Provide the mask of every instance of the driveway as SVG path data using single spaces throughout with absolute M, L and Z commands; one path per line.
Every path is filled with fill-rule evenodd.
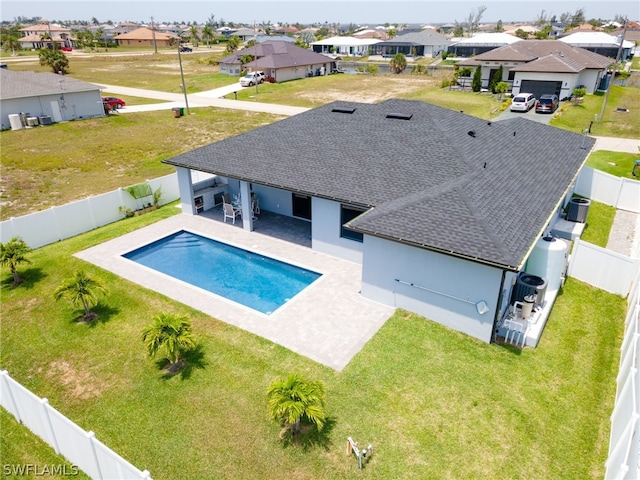
M 548 125 L 551 119 L 555 115 L 551 114 L 535 114 L 535 108 L 533 108 L 528 112 L 513 112 L 508 109 L 502 112 L 496 117 L 495 121 L 505 120 L 513 118 L 519 118 L 523 117 L 527 119 L 532 121 L 536 121 Z

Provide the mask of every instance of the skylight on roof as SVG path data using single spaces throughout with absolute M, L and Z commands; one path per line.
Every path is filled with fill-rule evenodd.
M 395 119 L 409 120 L 412 118 L 413 114 L 405 113 L 390 113 L 386 115 L 386 118 Z

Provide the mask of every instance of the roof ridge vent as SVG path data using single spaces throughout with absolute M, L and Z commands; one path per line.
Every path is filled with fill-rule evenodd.
M 352 107 L 335 107 L 330 111 L 337 113 L 342 113 L 351 114 L 355 112 L 356 110 L 356 108 Z
M 386 115 L 386 118 L 392 119 L 396 119 L 409 120 L 412 118 L 413 114 L 408 113 L 404 113 L 394 112 L 395 113 L 390 113 Z

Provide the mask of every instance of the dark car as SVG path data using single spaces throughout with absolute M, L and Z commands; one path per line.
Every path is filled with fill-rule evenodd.
M 192 52 L 192 48 L 187 46 L 183 46 L 180 48 L 180 52 L 184 53 L 188 53 Z
M 115 97 L 102 97 L 102 100 L 103 104 L 107 104 L 110 108 L 114 109 L 118 109 L 125 106 L 126 104 L 123 100 Z
M 535 110 L 536 113 L 551 113 L 555 112 L 559 105 L 559 100 L 557 95 L 553 94 L 542 94 L 536 103 Z

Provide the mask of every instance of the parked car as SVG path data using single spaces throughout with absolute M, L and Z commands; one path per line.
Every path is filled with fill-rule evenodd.
M 262 83 L 265 81 L 265 76 L 264 72 L 260 71 L 250 72 L 244 76 L 239 79 L 241 86 L 250 86 Z
M 61 51 L 66 52 L 72 52 L 72 47 L 61 47 Z
M 115 97 L 102 97 L 102 102 L 107 104 L 110 108 L 114 109 L 118 109 L 124 107 L 126 104 L 123 100 Z
M 180 49 L 180 52 L 185 53 L 189 53 L 193 51 L 191 47 L 186 46 L 182 46 Z
M 510 109 L 512 111 L 522 111 L 527 112 L 536 105 L 536 99 L 533 94 L 529 93 L 520 93 L 513 97 Z
M 559 100 L 557 95 L 553 94 L 542 94 L 536 103 L 535 112 L 538 113 L 551 113 L 555 112 L 559 105 Z

